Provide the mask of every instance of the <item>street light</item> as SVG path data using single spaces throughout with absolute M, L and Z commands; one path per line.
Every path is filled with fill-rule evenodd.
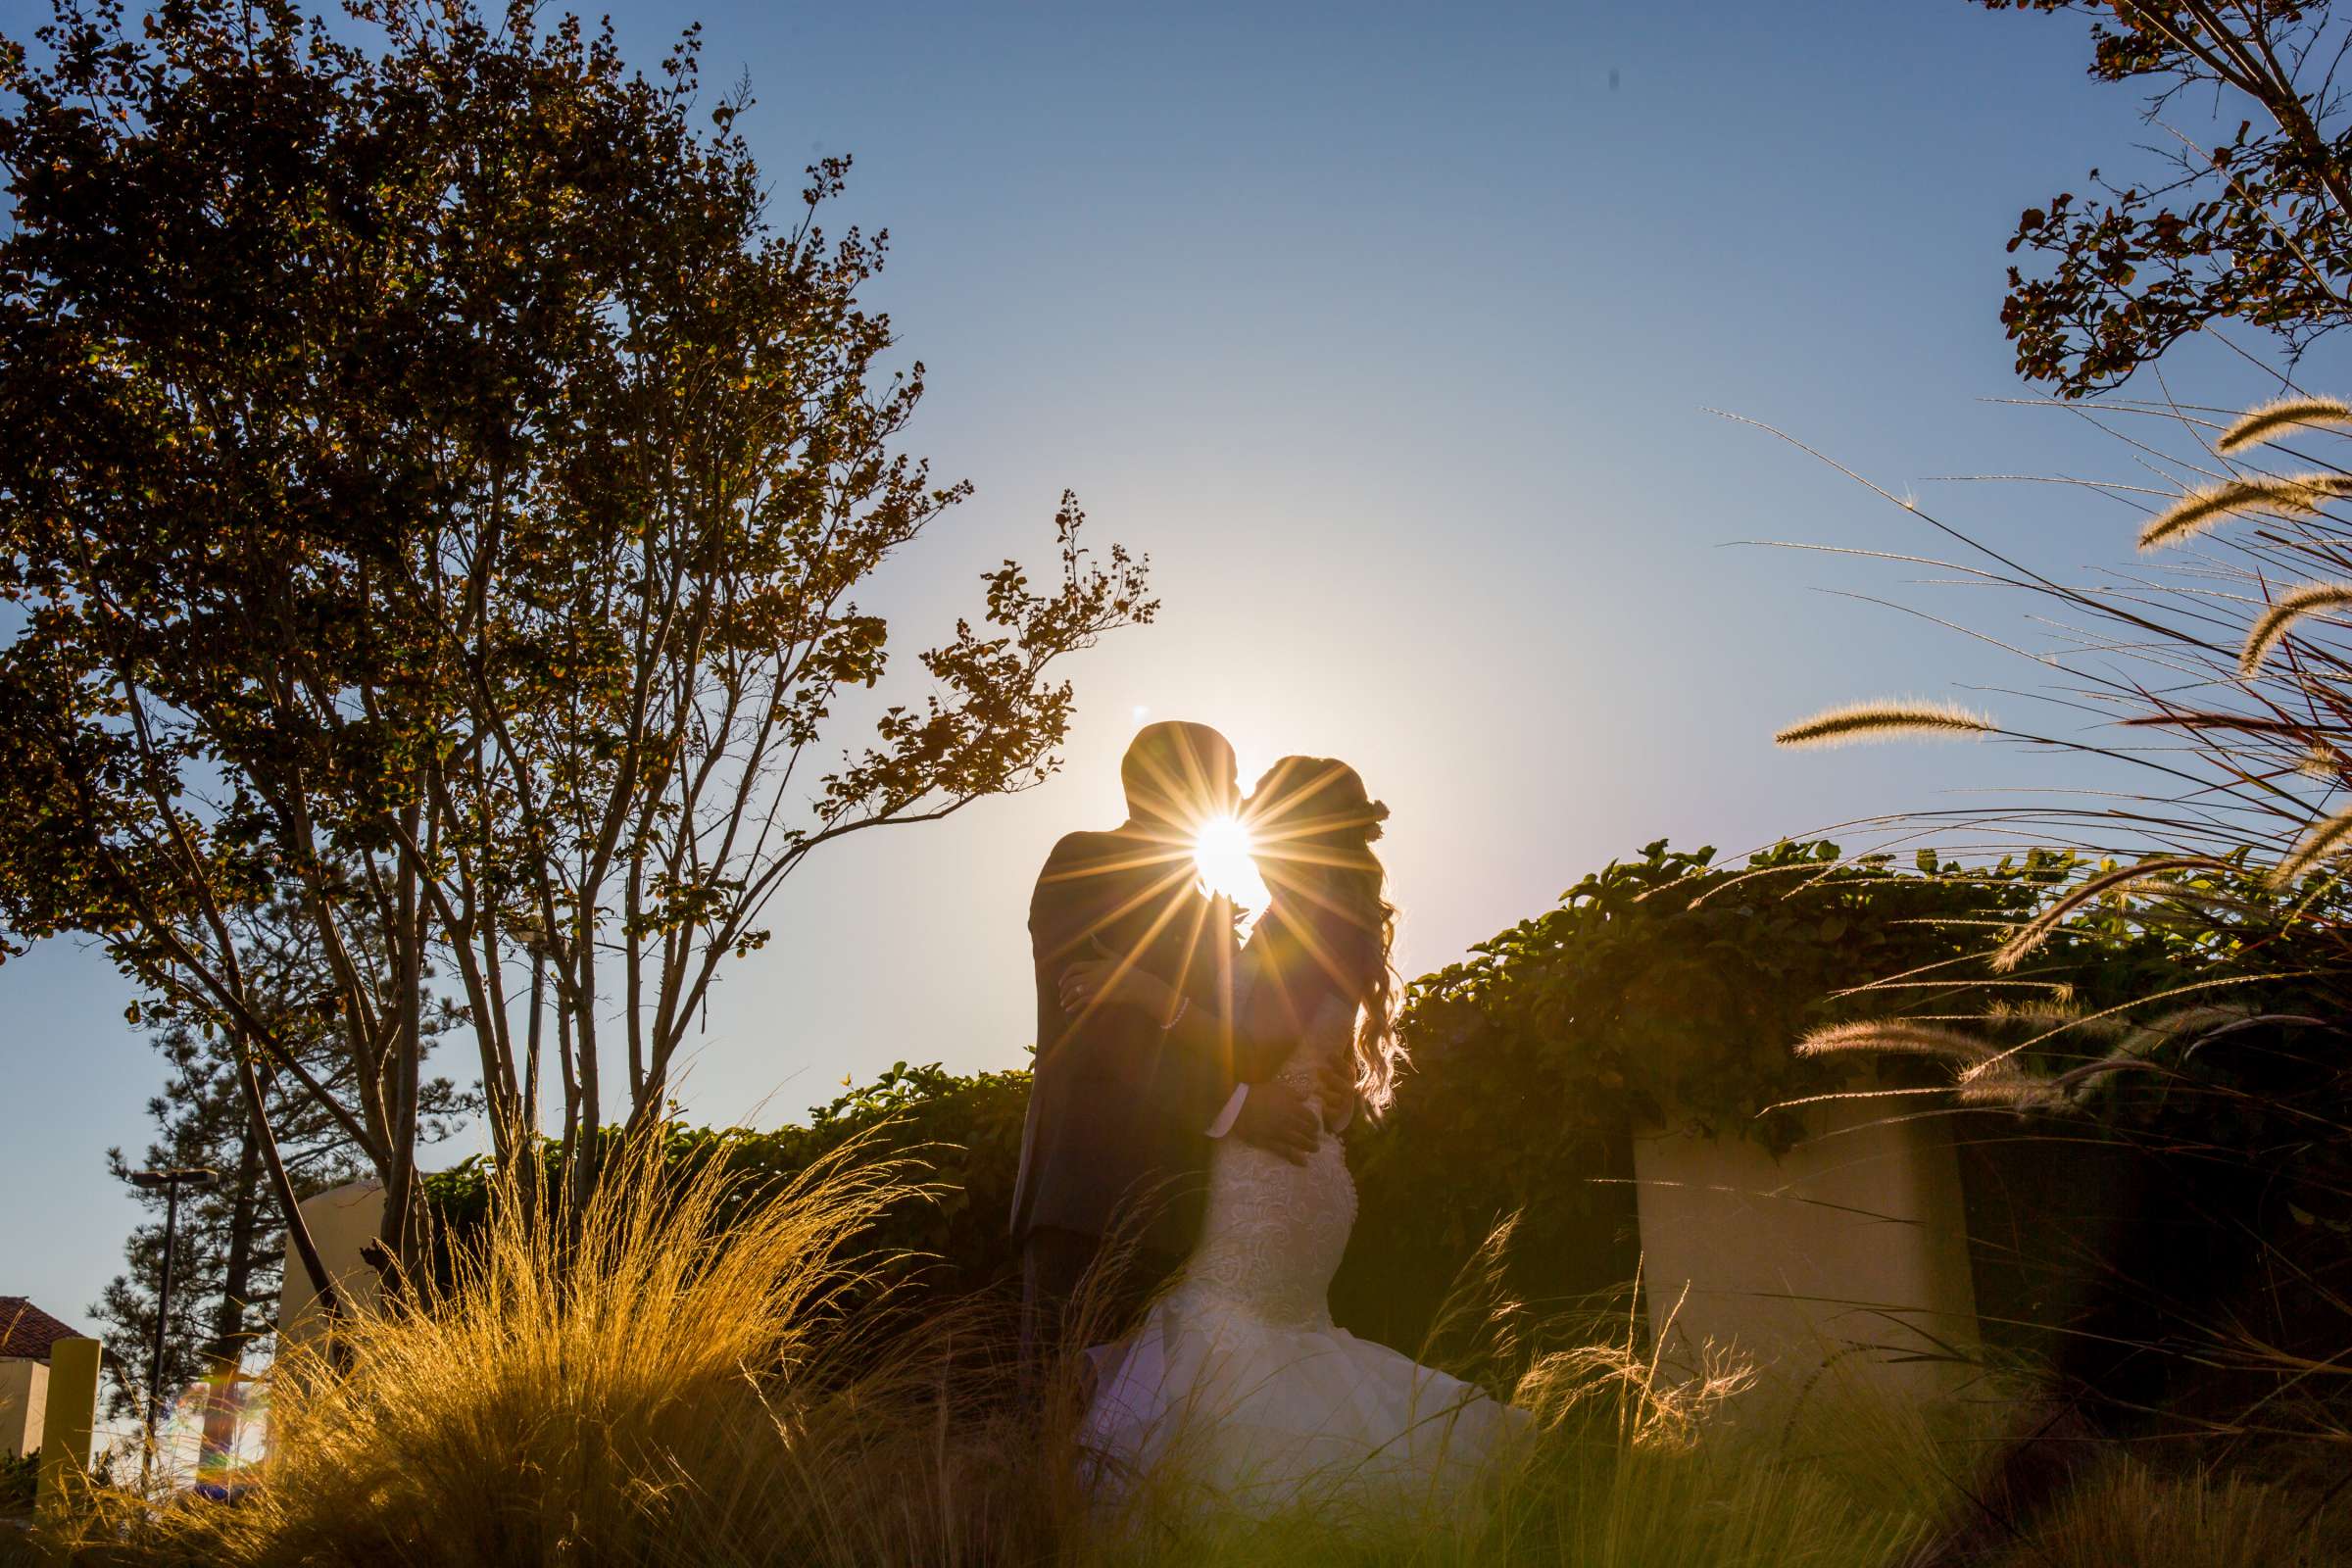
M 167 1196 L 167 1214 L 154 1341 L 152 1348 L 141 1475 L 142 1492 L 147 1485 L 154 1455 L 156 1430 L 163 1406 L 162 1378 L 174 1257 L 177 1201 L 182 1187 L 198 1192 L 215 1186 L 220 1175 L 212 1169 L 197 1167 L 132 1171 L 127 1180 L 142 1190 L 164 1190 Z

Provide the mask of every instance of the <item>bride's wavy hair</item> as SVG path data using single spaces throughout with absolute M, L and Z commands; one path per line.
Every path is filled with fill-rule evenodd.
M 1391 958 L 1398 910 L 1387 898 L 1385 866 L 1370 846 L 1381 837 L 1390 808 L 1369 796 L 1358 772 L 1335 759 L 1293 756 L 1275 762 L 1253 790 L 1248 824 L 1268 891 L 1288 906 L 1283 927 L 1302 951 L 1302 961 L 1318 965 L 1357 1006 L 1353 1048 L 1357 1092 L 1371 1115 L 1386 1111 L 1407 1055 L 1395 1031 L 1399 977 Z

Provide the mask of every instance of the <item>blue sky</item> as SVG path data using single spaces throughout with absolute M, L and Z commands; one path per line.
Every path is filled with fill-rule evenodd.
M 815 155 L 854 154 L 853 188 L 833 220 L 890 228 L 894 259 L 875 290 L 932 387 L 907 443 L 978 494 L 876 587 L 907 646 L 977 603 L 975 574 L 1006 555 L 1045 559 L 1058 491 L 1078 490 L 1100 535 L 1152 553 L 1164 614 L 1073 664 L 1082 712 L 1062 778 L 938 826 L 866 836 L 812 863 L 777 904 L 774 942 L 727 973 L 681 1097 L 700 1119 L 773 1123 L 900 1058 L 970 1068 L 1020 1063 L 1030 1028 L 1024 912 L 1033 870 L 1061 831 L 1116 821 L 1115 759 L 1140 710 L 1224 726 L 1249 765 L 1294 749 L 1348 758 L 1396 812 L 1388 838 L 1409 974 L 1442 965 L 1604 862 L 1659 836 L 1737 849 L 2002 781 L 2063 779 L 2055 762 L 1978 747 L 1776 755 L 1772 728 L 1830 701 L 2023 679 L 1984 650 L 1836 591 L 1908 592 L 1890 569 L 1735 545 L 1767 537 L 1913 551 L 1931 542 L 1913 519 L 1712 407 L 1771 421 L 2051 568 L 2128 558 L 2128 518 L 2057 487 L 1939 487 L 1937 473 L 2131 473 L 2118 446 L 2067 413 L 1987 402 L 2021 394 L 1995 316 L 2015 215 L 2143 138 L 2130 95 L 2085 81 L 2078 25 L 1988 14 L 1960 0 L 1749 6 L 1717 4 L 1364 7 L 617 5 L 613 18 L 631 57 L 651 66 L 675 28 L 699 13 L 712 92 L 745 74 L 760 102 L 744 123 L 786 202 Z M 104 1179 L 104 1148 L 141 1142 L 159 1063 L 121 1017 L 130 994 L 96 956 L 58 944 L 0 967 L 8 1201 L 0 1209 L 0 1287 L 75 1319 L 115 1268 L 134 1209 Z M 2240 361 L 2194 343 L 2166 364 L 2184 398 L 2228 405 L 2269 390 Z M 39 19 L 24 0 L 0 0 L 0 30 L 22 38 Z M 1993 626 L 2016 607 L 1962 605 Z

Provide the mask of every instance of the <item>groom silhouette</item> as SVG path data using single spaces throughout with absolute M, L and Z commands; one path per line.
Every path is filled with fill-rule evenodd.
M 1302 1161 L 1322 1131 L 1313 1103 L 1288 1085 L 1264 1081 L 1290 1041 L 1251 1041 L 1236 1025 L 1236 976 L 1240 961 L 1232 905 L 1199 887 L 1193 852 L 1202 823 L 1235 810 L 1240 799 L 1233 749 L 1216 730 L 1196 723 L 1162 722 L 1140 730 L 1121 763 L 1128 817 L 1111 832 L 1074 832 L 1057 843 L 1036 882 L 1029 918 L 1038 1012 L 1036 1056 L 1011 1228 L 1023 1259 L 1023 1352 L 1033 1358 L 1054 1344 L 1063 1310 L 1100 1262 L 1094 1297 L 1123 1316 L 1175 1268 L 1199 1232 L 1202 1180 L 1212 1139 L 1233 1135 Z M 1166 1006 L 1120 1000 L 1111 986 L 1065 1006 L 1064 976 L 1086 965 L 1113 979 L 1131 968 L 1158 982 Z M 1105 1255 L 1102 1239 L 1115 1233 L 1135 1243 Z

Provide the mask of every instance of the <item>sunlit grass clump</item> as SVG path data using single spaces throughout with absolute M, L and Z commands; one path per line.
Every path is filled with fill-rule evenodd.
M 710 1161 L 681 1174 L 651 1152 L 620 1157 L 576 1224 L 504 1178 L 482 1231 L 455 1243 L 448 1286 L 418 1285 L 408 1306 L 347 1322 L 330 1356 L 296 1350 L 280 1368 L 274 1451 L 237 1506 L 104 1495 L 74 1523 L 81 1563 L 438 1565 L 1065 1564 L 1162 1568 L 1202 1563 L 1456 1565 L 1521 1563 L 1604 1568 L 1886 1568 L 1927 1543 L 1952 1514 L 1983 1450 L 1910 1407 L 1813 1389 L 1792 1407 L 1766 1397 L 1729 1348 L 1694 1372 L 1670 1372 L 1644 1351 L 1638 1313 L 1609 1334 L 1532 1356 L 1503 1387 L 1530 1416 L 1532 1435 L 1476 1494 L 1434 1505 L 1233 1521 L 1141 1488 L 1110 1509 L 1088 1502 L 1074 1434 L 1085 1359 L 1066 1351 L 1026 1381 L 1009 1354 L 1010 1303 L 985 1300 L 910 1322 L 874 1286 L 858 1238 L 888 1204 L 921 1199 L 905 1167 L 848 1156 L 789 1184 L 747 1185 Z M 2114 1518 L 2087 1501 L 2065 1516 L 2068 1542 L 2138 1541 L 2138 1515 L 2179 1519 L 2198 1543 L 2230 1529 L 2277 1533 L 2285 1519 L 2276 1499 L 2134 1475 Z M 1104 1332 L 1083 1321 L 1069 1330 L 1071 1350 Z
M 1024 1500 L 1052 1500 L 1025 1452 L 1029 1428 L 984 1398 L 968 1399 L 951 1430 L 946 1400 L 965 1392 L 936 1350 L 956 1325 L 875 1344 L 888 1302 L 877 1303 L 857 1242 L 887 1205 L 917 1199 L 903 1165 L 842 1158 L 789 1183 L 750 1184 L 711 1161 L 680 1174 L 650 1148 L 620 1156 L 573 1228 L 550 1203 L 525 1201 L 526 1182 L 501 1177 L 482 1232 L 454 1242 L 449 1286 L 419 1285 L 409 1308 L 358 1316 L 340 1327 L 329 1355 L 298 1348 L 279 1363 L 272 1451 L 237 1507 L 181 1500 L 149 1519 L 129 1498 L 85 1524 L 85 1540 L 128 1530 L 127 1561 L 272 1563 L 834 1563 L 991 1560 L 972 1536 L 1024 1528 L 994 1510 L 1010 1475 Z M 983 1346 L 963 1357 L 977 1373 L 993 1364 Z

